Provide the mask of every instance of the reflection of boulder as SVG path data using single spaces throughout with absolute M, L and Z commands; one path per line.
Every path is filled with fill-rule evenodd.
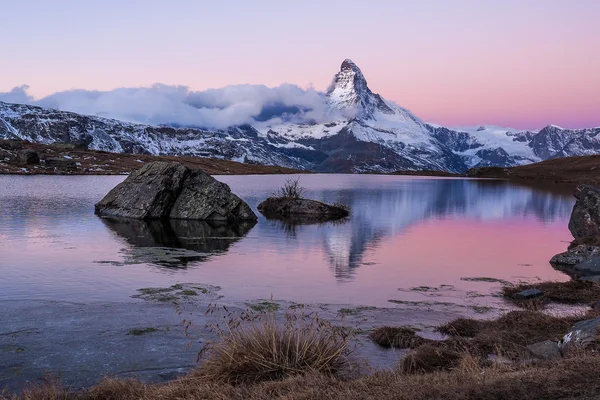
M 177 220 L 152 220 L 146 221 L 131 219 L 120 219 L 102 218 L 101 220 L 112 230 L 120 236 L 126 239 L 133 247 L 127 250 L 128 263 L 149 263 L 172 267 L 186 266 L 190 261 L 201 261 L 216 253 L 227 251 L 232 244 L 244 237 L 257 222 L 249 221 L 233 224 L 229 224 L 222 222 L 217 222 Z
M 216 221 L 244 221 L 249 220 L 256 221 L 257 217 L 247 204 L 237 196 L 232 193 L 228 185 L 218 181 L 201 170 L 192 170 L 181 164 L 174 162 L 153 162 L 147 164 L 127 177 L 127 179 L 115 187 L 99 202 L 95 206 L 95 213 L 101 216 L 121 218 L 150 219 L 170 218 L 175 219 Z

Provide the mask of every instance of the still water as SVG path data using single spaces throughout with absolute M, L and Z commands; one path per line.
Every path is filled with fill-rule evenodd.
M 64 301 L 135 301 L 129 297 L 142 287 L 165 287 L 177 283 L 200 283 L 220 286 L 222 296 L 235 302 L 269 298 L 307 303 L 348 304 L 393 307 L 399 302 L 435 300 L 465 304 L 497 292 L 500 282 L 484 282 L 477 278 L 490 278 L 510 282 L 541 279 L 567 280 L 566 276 L 552 269 L 548 261 L 555 253 L 564 251 L 570 238 L 567 223 L 574 201 L 570 195 L 515 185 L 501 181 L 366 175 L 303 175 L 300 179 L 308 197 L 328 202 L 341 202 L 351 206 L 351 217 L 346 222 L 293 226 L 259 217 L 259 223 L 227 228 L 215 227 L 205 223 L 156 223 L 106 221 L 93 215 L 93 206 L 114 186 L 123 180 L 124 176 L 0 176 L 0 299 L 37 299 Z M 290 176 L 216 176 L 254 208 Z

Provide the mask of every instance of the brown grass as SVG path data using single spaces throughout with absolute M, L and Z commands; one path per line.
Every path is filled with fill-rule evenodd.
M 423 345 L 410 353 L 402 359 L 399 368 L 402 373 L 409 374 L 429 373 L 437 371 L 447 370 L 451 370 L 457 367 L 460 363 L 462 356 L 461 354 L 443 347 L 437 347 L 430 345 Z
M 207 357 L 195 374 L 208 380 L 238 384 L 242 383 L 278 380 L 291 376 L 315 372 L 335 376 L 341 376 L 348 373 L 352 367 L 349 358 L 349 339 L 344 331 L 336 328 L 327 321 L 320 319 L 316 316 L 288 315 L 284 323 L 276 322 L 274 314 L 255 316 L 245 323 L 235 323 L 219 333 L 221 341 L 210 344 Z
M 415 330 L 409 327 L 401 327 L 383 326 L 376 328 L 370 332 L 369 337 L 372 341 L 381 346 L 387 348 L 412 349 L 432 341 L 418 336 Z
M 401 400 L 438 399 L 442 400 L 557 399 L 588 399 L 597 398 L 600 391 L 600 381 L 597 377 L 597 372 L 600 367 L 600 357 L 588 354 L 575 358 L 562 359 L 554 362 L 540 362 L 534 365 L 486 368 L 472 365 L 465 369 L 460 362 L 453 370 L 424 374 L 410 375 L 394 372 L 380 372 L 351 381 L 341 381 L 330 376 L 314 373 L 289 378 L 279 381 L 245 385 L 218 384 L 198 378 L 188 377 L 164 384 L 148 385 L 132 380 L 105 380 L 90 390 L 81 392 L 68 392 L 66 397 L 47 397 L 41 392 L 36 392 L 35 397 L 14 397 L 20 400 L 153 400 L 216 399 L 249 400 L 268 399 L 311 400 L 315 399 L 348 400 L 376 399 L 381 400 Z
M 596 283 L 592 282 L 577 280 L 572 280 L 565 282 L 544 282 L 531 284 L 525 283 L 514 286 L 505 286 L 502 290 L 503 296 L 515 304 L 523 308 L 538 310 L 543 308 L 547 303 L 552 302 L 567 304 L 588 304 L 595 301 L 600 300 L 600 285 Z M 543 295 L 534 299 L 514 299 L 515 294 L 528 289 L 537 289 L 542 291 Z
M 555 361 L 530 362 L 524 346 L 541 341 L 560 338 L 574 322 L 596 316 L 592 313 L 575 317 L 555 317 L 532 311 L 513 311 L 495 320 L 471 324 L 464 319 L 445 325 L 455 327 L 454 336 L 444 341 L 430 341 L 419 346 L 401 361 L 396 371 L 378 372 L 368 376 L 340 379 L 339 372 L 348 366 L 346 352 L 347 337 L 329 324 L 314 318 L 306 320 L 290 319 L 283 325 L 272 319 L 250 319 L 249 328 L 228 327 L 224 337 L 228 339 L 211 348 L 207 358 L 198 370 L 183 378 L 163 384 L 145 384 L 135 380 L 120 380 L 108 379 L 85 391 L 70 391 L 53 382 L 27 389 L 20 396 L 4 397 L 13 400 L 122 400 L 247 399 L 316 399 L 349 400 L 371 398 L 384 399 L 483 399 L 574 399 L 597 398 L 600 388 L 597 372 L 600 367 L 599 352 L 582 350 Z M 500 365 L 483 362 L 491 352 L 516 361 L 509 365 Z M 411 335 L 411 329 L 385 327 L 380 333 Z M 465 330 L 472 338 L 457 335 L 461 328 L 478 326 L 478 330 Z M 332 364 L 323 360 L 339 360 Z
M 482 323 L 478 320 L 471 319 L 465 318 L 460 318 L 442 325 L 437 328 L 438 332 L 451 336 L 473 337 L 477 335 L 481 330 Z

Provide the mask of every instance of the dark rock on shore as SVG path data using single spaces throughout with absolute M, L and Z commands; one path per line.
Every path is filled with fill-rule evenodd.
M 598 241 L 600 238 L 600 188 L 588 185 L 579 185 L 574 194 L 577 200 L 572 212 L 568 226 L 574 238 L 579 241 Z
M 576 265 L 596 257 L 600 256 L 600 246 L 582 245 L 578 245 L 570 249 L 565 252 L 553 256 L 550 262 L 557 265 L 564 265 L 571 266 Z
M 526 346 L 531 353 L 534 357 L 547 360 L 560 358 L 561 354 L 559 346 L 557 342 L 549 340 L 541 342 Z
M 277 197 L 271 197 L 259 204 L 258 210 L 268 218 L 277 219 L 284 219 L 300 223 L 303 222 L 321 222 L 345 218 L 349 215 L 349 209 L 343 206 L 332 205 L 309 199 Z
M 143 219 L 157 219 L 164 218 L 230 222 L 239 221 L 256 221 L 257 217 L 247 204 L 237 196 L 231 192 L 229 186 L 216 180 L 199 169 L 193 170 L 179 163 L 173 162 L 153 162 L 145 165 L 140 169 L 129 175 L 125 181 L 115 187 L 99 202 L 95 206 L 95 214 L 102 216 L 109 217 Z
M 18 152 L 18 156 L 20 161 L 25 164 L 28 165 L 35 165 L 40 164 L 40 158 L 38 154 L 38 153 L 33 150 L 29 149 L 25 149 Z
M 600 317 L 581 321 L 574 324 L 569 333 L 564 336 L 560 343 L 560 348 L 562 352 L 568 351 L 572 349 L 583 348 L 589 347 L 590 345 L 598 343 L 598 336 L 600 333 Z

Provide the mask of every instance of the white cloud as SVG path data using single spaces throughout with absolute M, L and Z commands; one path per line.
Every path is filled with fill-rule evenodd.
M 33 102 L 33 98 L 26 93 L 29 88 L 26 84 L 18 87 L 13 88 L 10 92 L 0 92 L 0 101 L 12 103 L 16 103 L 29 104 Z
M 293 84 L 285 84 L 271 88 L 261 85 L 236 85 L 202 91 L 193 91 L 185 86 L 172 86 L 156 84 L 150 87 L 128 88 L 120 88 L 109 91 L 74 90 L 59 92 L 37 100 L 27 94 L 28 86 L 17 87 L 6 93 L 0 93 L 0 101 L 30 104 L 90 115 L 94 115 L 153 125 L 161 124 L 215 128 L 220 128 L 247 123 L 264 125 L 289 120 L 300 123 L 309 121 L 322 122 L 335 118 L 328 109 L 325 94 L 311 88 L 303 89 Z

